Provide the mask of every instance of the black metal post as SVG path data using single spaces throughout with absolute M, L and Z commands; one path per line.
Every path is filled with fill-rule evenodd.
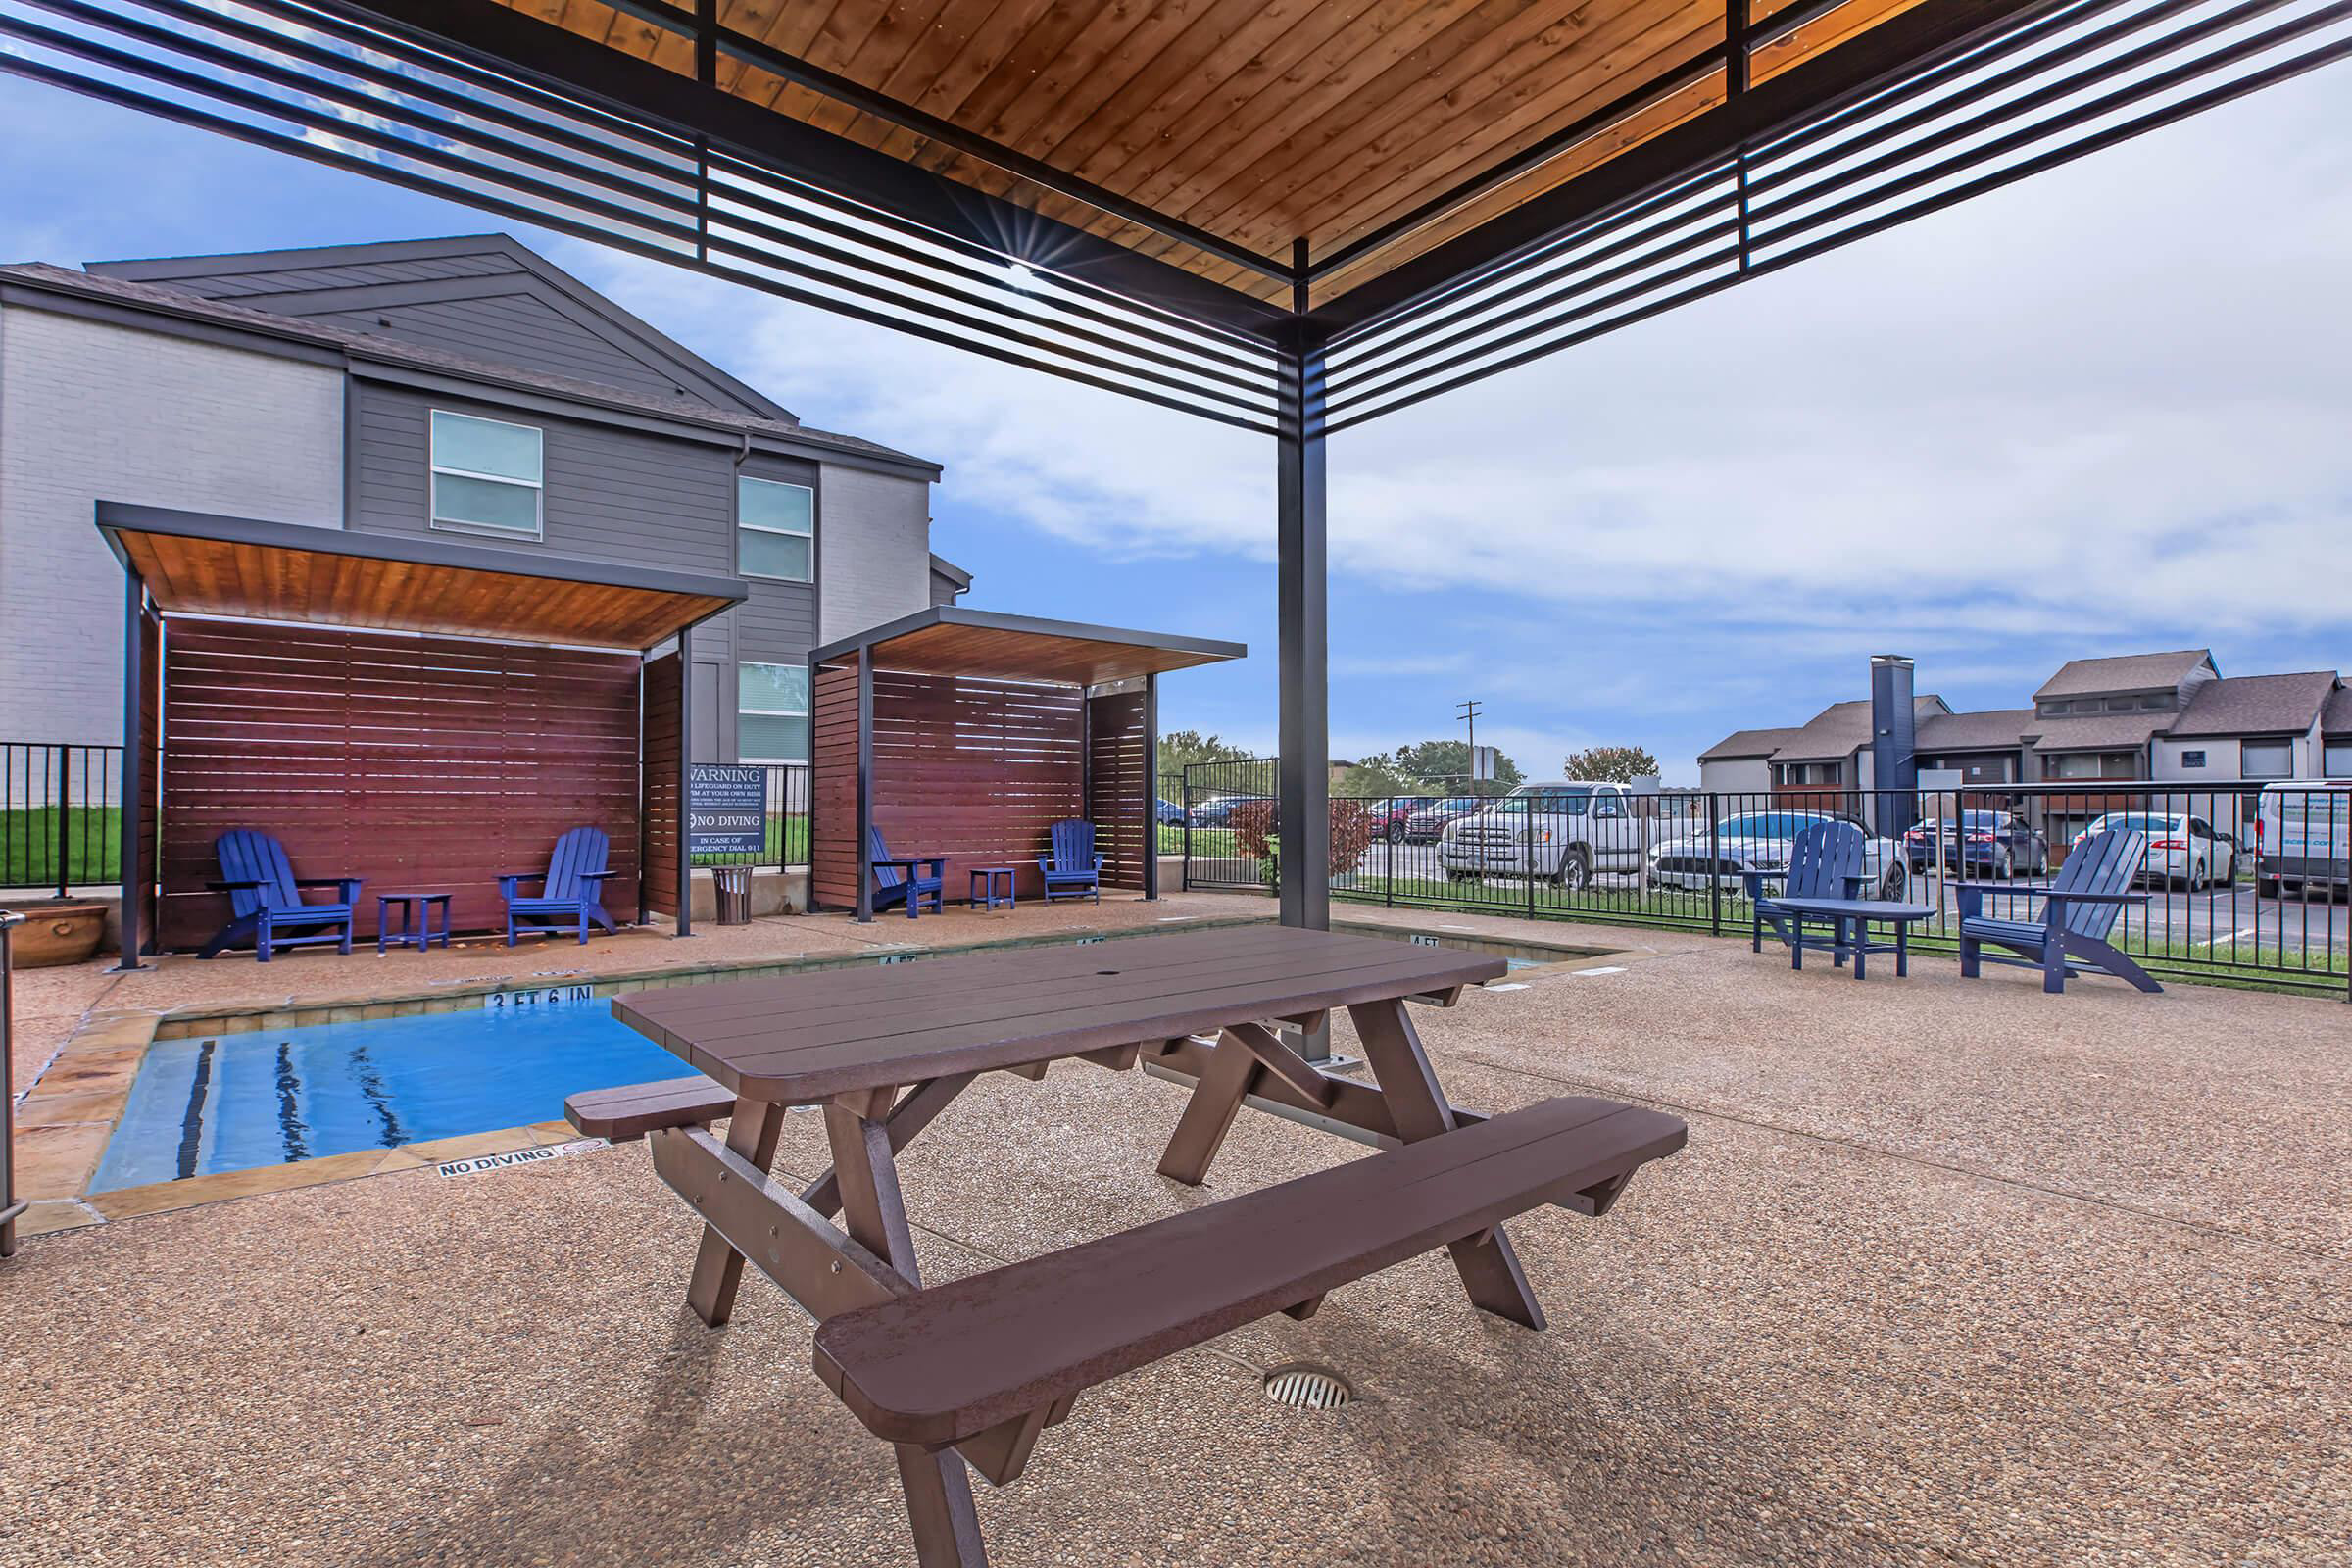
M 1710 791 L 1706 796 L 1708 824 L 1706 864 L 1708 868 L 1707 883 L 1709 892 L 1710 933 L 1716 936 L 1722 935 L 1721 901 L 1721 856 L 1719 795 Z
M 689 840 L 688 789 L 693 746 L 693 689 L 690 628 L 678 633 L 678 681 L 679 726 L 675 803 L 676 891 L 675 935 L 680 938 L 692 937 L 692 869 Z
M 1278 443 L 1278 577 L 1279 720 L 1278 802 L 1280 919 L 1284 925 L 1329 930 L 1328 676 L 1324 396 L 1325 361 L 1320 341 L 1301 340 L 1283 349 Z M 1304 240 L 1294 247 L 1296 309 L 1306 309 Z
M 69 868 L 71 845 L 70 821 L 71 782 L 70 760 L 72 750 L 71 746 L 60 745 L 57 750 L 57 897 L 62 900 L 68 897 L 70 886 Z
M 21 913 L 0 910 L 0 1259 L 13 1255 L 17 1249 L 18 1218 L 26 1205 L 16 1197 L 14 1163 L 14 1091 L 12 1061 L 14 1042 L 11 930 L 24 918 Z
M 872 648 L 869 644 L 858 650 L 856 821 L 858 883 L 856 917 L 861 923 L 870 923 L 873 918 L 873 891 L 871 836 L 872 823 L 873 721 Z
M 120 913 L 121 950 L 118 971 L 141 970 L 142 925 L 139 842 L 139 803 L 144 787 L 146 762 L 141 742 L 145 703 L 151 699 L 143 684 L 144 586 L 140 573 L 126 565 L 122 726 L 124 763 L 119 809 Z
M 1159 816 L 1159 782 L 1156 752 L 1158 711 L 1155 674 L 1146 674 L 1144 693 L 1144 712 L 1146 845 L 1143 872 L 1146 900 L 1154 902 L 1159 898 L 1158 838 Z

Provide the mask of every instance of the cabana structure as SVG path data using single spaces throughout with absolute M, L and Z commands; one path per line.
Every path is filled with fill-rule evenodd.
M 1544 0 L 1532 4 L 1097 0 L 965 7 L 889 0 L 25 0 L 0 8 L 0 70 L 629 250 L 908 333 L 1268 435 L 1276 459 L 1283 920 L 1328 924 L 1325 510 L 1327 437 L 2352 55 L 2352 9 L 2327 0 Z
M 961 898 L 974 868 L 1009 866 L 1019 897 L 1043 893 L 1037 862 L 1054 822 L 1077 817 L 1093 822 L 1103 862 L 1102 885 L 1156 898 L 1157 676 L 1168 671 L 1246 657 L 1244 645 L 937 606 L 828 644 L 811 653 L 811 904 L 816 908 L 855 908 L 860 920 L 872 919 L 874 887 L 869 828 L 879 828 L 894 855 L 943 856 L 945 894 Z
M 684 698 L 692 627 L 744 599 L 741 582 L 475 546 L 99 502 L 96 525 L 125 569 L 123 966 L 136 967 L 140 953 L 193 947 L 226 923 L 229 902 L 216 891 L 215 839 L 233 827 L 259 828 L 281 840 L 301 874 L 364 877 L 358 934 L 375 934 L 375 891 L 448 889 L 452 929 L 495 929 L 504 919 L 498 877 L 543 867 L 559 835 L 579 824 L 604 828 L 612 847 L 605 906 L 620 919 L 669 913 L 690 930 L 689 870 L 677 831 L 692 707 Z

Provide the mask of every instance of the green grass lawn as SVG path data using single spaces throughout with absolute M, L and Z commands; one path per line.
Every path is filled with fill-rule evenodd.
M 1196 858 L 1229 859 L 1240 856 L 1240 849 L 1233 830 L 1218 828 L 1194 828 L 1192 832 L 1192 853 Z M 1159 855 L 1183 855 L 1186 851 L 1186 829 L 1180 824 L 1162 823 L 1159 827 L 1158 837 Z
M 112 807 L 43 807 L 0 811 L 0 887 L 54 886 L 58 879 L 60 812 L 65 812 L 67 881 L 72 885 L 105 884 L 119 879 L 120 810 Z

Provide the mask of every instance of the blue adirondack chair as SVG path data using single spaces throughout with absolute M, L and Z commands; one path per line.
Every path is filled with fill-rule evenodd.
M 1832 951 L 1841 966 L 1848 953 L 1843 937 L 1844 923 L 1784 907 L 1762 890 L 1765 881 L 1781 882 L 1781 899 L 1851 899 L 1859 897 L 1870 880 L 1865 864 L 1865 840 L 1861 829 L 1851 822 L 1820 821 L 1800 829 L 1791 840 L 1788 862 L 1784 872 L 1744 871 L 1745 892 L 1751 904 L 1751 952 L 1760 952 L 1762 936 L 1767 926 L 1790 949 L 1791 967 L 1801 969 L 1802 953 L 1808 949 Z M 1807 931 L 1807 921 L 1832 927 L 1829 940 Z
M 2010 897 L 2044 901 L 2039 919 L 1996 918 L 1984 914 L 1984 886 L 1959 884 L 1961 971 L 1965 977 L 1978 977 L 1982 960 L 2042 970 L 2045 993 L 2063 993 L 2065 979 L 2084 969 L 2105 972 L 2150 994 L 2162 991 L 2157 982 L 2107 940 L 2125 905 L 2146 903 L 2148 896 L 2130 889 L 2146 857 L 2146 836 L 2134 831 L 2106 830 L 2088 837 L 2069 854 L 2047 890 L 2030 890 Z M 2017 956 L 2003 956 L 1982 952 L 1987 945 Z
M 1080 819 L 1068 819 L 1052 825 L 1050 854 L 1039 858 L 1046 901 L 1091 897 L 1095 903 L 1100 904 L 1100 875 L 1105 858 L 1095 850 L 1096 835 L 1093 823 Z
M 363 883 L 361 878 L 296 879 L 281 843 L 259 830 L 239 828 L 220 835 L 214 846 L 223 878 L 207 886 L 229 895 L 233 917 L 199 950 L 199 957 L 210 959 L 230 943 L 249 937 L 256 939 L 258 961 L 269 962 L 275 948 L 335 942 L 344 955 L 352 951 L 354 909 Z M 333 903 L 305 904 L 302 889 L 332 888 L 339 890 Z
M 892 858 L 879 826 L 869 828 L 869 855 L 875 886 L 870 906 L 876 911 L 904 903 L 909 919 L 916 918 L 923 901 L 927 898 L 934 912 L 944 911 L 943 892 L 945 857 Z
M 515 946 L 518 932 L 545 931 L 553 935 L 575 930 L 579 943 L 585 944 L 591 923 L 609 932 L 616 927 L 601 904 L 602 882 L 614 874 L 608 867 L 610 841 L 606 831 L 590 825 L 567 830 L 557 842 L 546 873 L 513 873 L 500 876 L 501 892 L 507 906 L 506 945 Z M 537 880 L 541 891 L 533 896 L 520 893 L 521 883 Z

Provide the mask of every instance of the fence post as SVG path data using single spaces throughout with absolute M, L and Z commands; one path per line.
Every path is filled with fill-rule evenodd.
M 57 749 L 57 779 L 55 793 L 57 815 L 56 854 L 57 896 L 61 901 L 69 896 L 69 865 L 71 838 L 69 802 L 71 789 L 70 747 L 61 744 Z
M 1193 765 L 1187 764 L 1181 773 L 1184 813 L 1183 830 L 1183 859 L 1179 886 L 1189 892 L 1193 852 Z
M 1396 809 L 1396 797 L 1390 797 L 1386 802 L 1387 808 L 1380 817 L 1380 831 L 1384 853 L 1384 903 L 1386 907 L 1394 909 L 1395 904 L 1395 865 L 1396 834 L 1394 828 Z
M 1714 792 L 1709 792 L 1706 797 L 1708 825 L 1706 858 L 1710 911 L 1710 934 L 1718 937 L 1722 936 L 1721 904 L 1719 815 L 1719 796 Z

